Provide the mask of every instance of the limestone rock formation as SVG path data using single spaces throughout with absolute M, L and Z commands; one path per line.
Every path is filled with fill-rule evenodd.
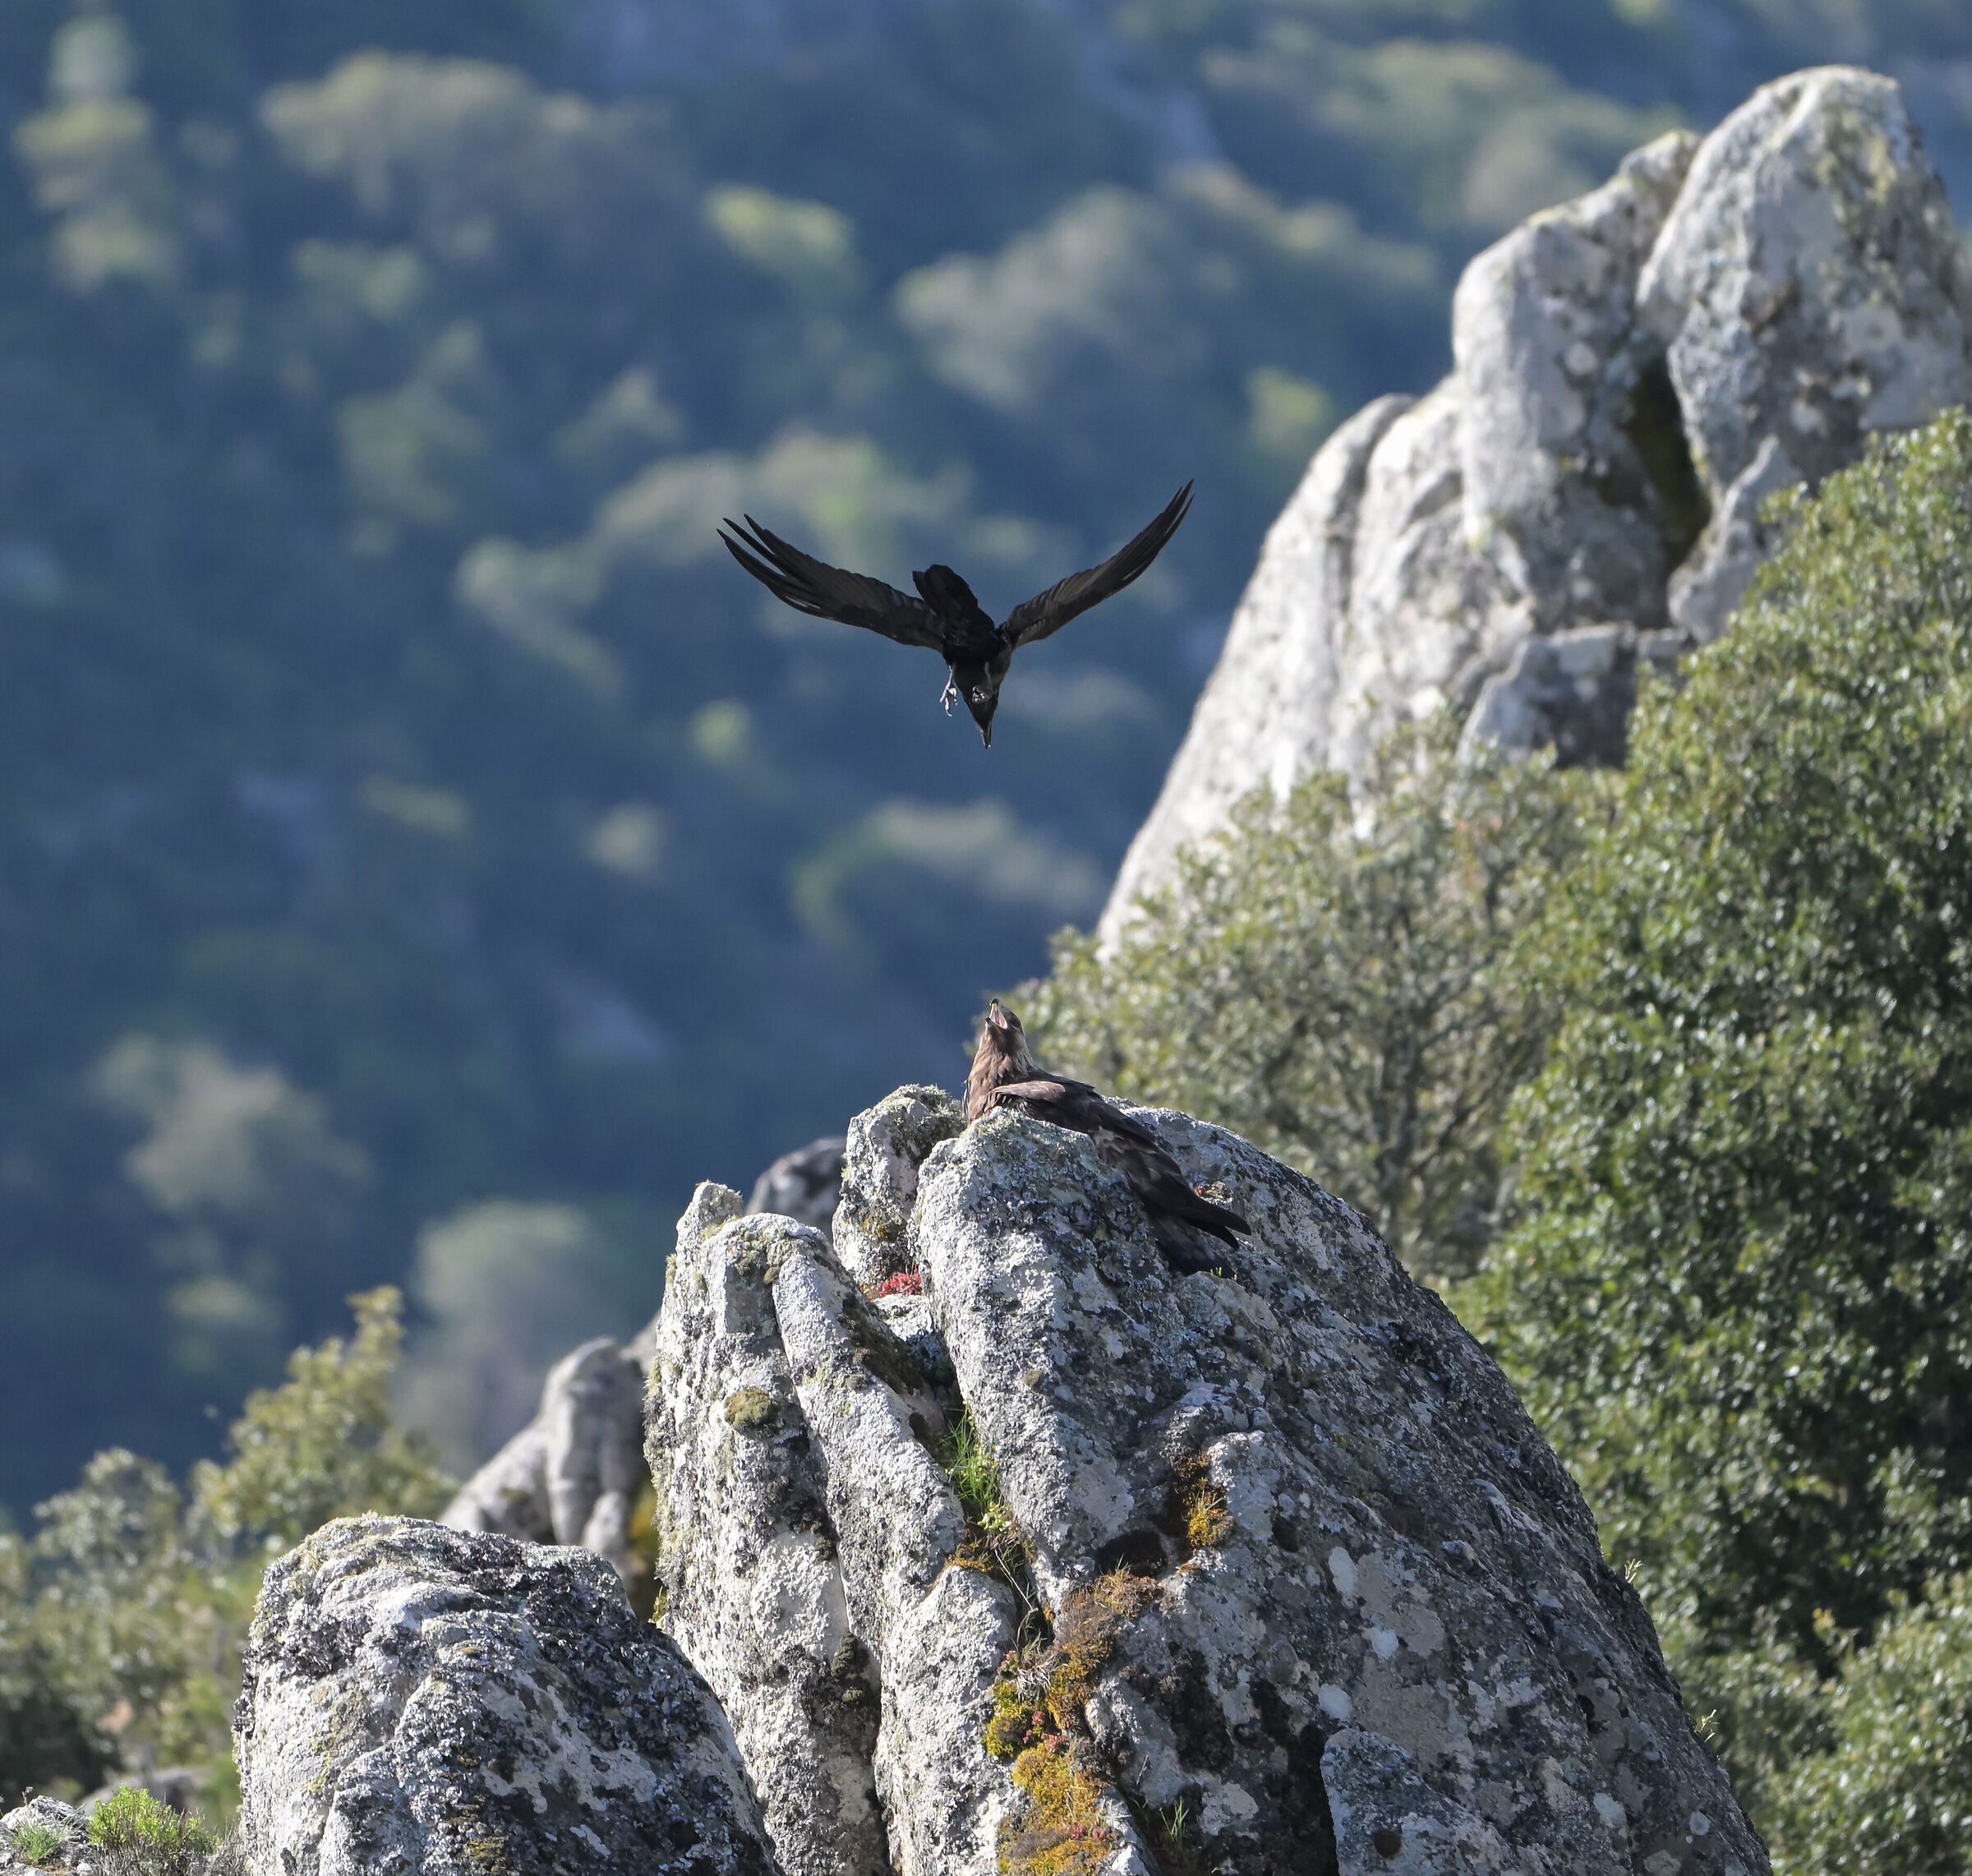
M 368 1517 L 332 1522 L 270 1568 L 257 1602 L 234 1734 L 242 1787 L 239 1849 L 252 1876 L 569 1876 L 601 1869 L 690 1871 L 707 1876 L 775 1876 L 755 1803 L 721 1711 L 671 1643 L 634 1616 L 608 1567 L 583 1550 L 555 1550 L 418 1520 Z
M 919 1167 L 936 1143 L 956 1135 L 965 1126 L 963 1109 L 941 1090 L 930 1086 L 910 1085 L 901 1088 L 851 1122 L 847 1138 L 841 1197 L 835 1218 L 834 1245 L 845 1268 L 861 1283 L 874 1284 L 913 1266 L 906 1241 Z
M 642 1402 L 646 1371 L 657 1348 L 657 1324 L 655 1319 L 625 1346 L 606 1336 L 583 1343 L 549 1371 L 535 1417 L 468 1480 L 442 1514 L 441 1522 L 459 1529 L 495 1532 L 539 1543 L 584 1546 L 608 1560 L 634 1594 L 645 1588 L 645 1567 L 631 1546 L 631 1522 L 647 1477 L 643 1454 Z M 776 1159 L 757 1179 L 747 1210 L 793 1217 L 828 1234 L 840 1192 L 845 1142 L 839 1137 L 818 1140 Z
M 1235 1136 L 1175 1114 L 1145 1111 L 1194 1181 L 1236 1204 L 1256 1225 L 1237 1283 L 1170 1272 L 1128 1190 L 1081 1136 L 1009 1113 L 956 1132 L 926 1090 L 905 1090 L 852 1126 L 845 1214 L 901 1213 L 902 1242 L 881 1241 L 923 1292 L 873 1301 L 818 1233 L 781 1218 L 741 1217 L 736 1193 L 703 1187 L 680 1228 L 647 1408 L 663 1539 L 664 1626 L 726 1702 L 782 1868 L 837 1876 L 1021 1876 L 1057 1867 L 1122 1876 L 1196 1865 L 1238 1876 L 1459 1871 L 1761 1876 L 1766 1857 L 1684 1711 L 1641 1604 L 1601 1556 L 1592 1519 L 1496 1367 L 1348 1209 Z
M 535 1542 L 584 1546 L 607 1559 L 627 1584 L 638 1575 L 629 1545 L 630 1521 L 645 1476 L 642 1453 L 641 1399 L 652 1344 L 642 1336 L 626 1348 L 610 1338 L 597 1338 L 579 1346 L 549 1371 L 537 1417 L 468 1481 L 441 1515 L 444 1524 L 462 1530 L 497 1533 Z
M 1273 531 L 1159 798 L 1124 860 L 1099 929 L 1113 943 L 1139 896 L 1171 880 L 1178 850 L 1223 826 L 1234 802 L 1265 784 L 1278 796 L 1317 766 L 1360 774 L 1375 739 L 1395 719 L 1449 704 L 1467 731 L 1518 749 L 1553 744 L 1565 761 L 1619 763 L 1638 660 L 1667 661 L 1719 636 L 1771 541 L 1759 515 L 1766 496 L 1853 461 L 1873 432 L 1918 426 L 1972 389 L 1972 274 L 1895 82 L 1859 69 L 1829 67 L 1767 85 L 1702 141 L 1677 132 L 1632 154 L 1604 188 L 1536 216 L 1472 261 L 1454 298 L 1454 372 L 1415 405 L 1380 399 L 1331 436 Z

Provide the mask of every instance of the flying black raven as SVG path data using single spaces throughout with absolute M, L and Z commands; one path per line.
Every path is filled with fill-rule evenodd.
M 919 597 L 914 597 L 873 578 L 832 566 L 799 551 L 748 516 L 744 528 L 728 519 L 720 537 L 740 565 L 786 604 L 804 613 L 871 629 L 899 643 L 934 649 L 945 659 L 949 674 L 942 699 L 948 712 L 955 697 L 964 702 L 989 747 L 1000 689 L 1016 649 L 1049 635 L 1080 613 L 1122 591 L 1150 565 L 1189 510 L 1191 486 L 1188 482 L 1155 519 L 1101 565 L 1069 576 L 1015 608 L 996 627 L 963 578 L 950 567 L 938 564 L 912 574 Z
M 1251 1235 L 1251 1227 L 1240 1213 L 1204 1197 L 1190 1186 L 1175 1158 L 1147 1126 L 1103 1099 L 1094 1085 L 1041 1070 L 1030 1051 L 1019 1017 L 993 999 L 967 1081 L 966 1117 L 973 1121 L 999 1105 L 1089 1136 L 1103 1161 L 1120 1174 L 1145 1210 L 1166 1261 L 1182 1273 L 1229 1267 L 1223 1253 L 1208 1250 L 1183 1226 L 1190 1226 L 1233 1246 L 1236 1233 Z

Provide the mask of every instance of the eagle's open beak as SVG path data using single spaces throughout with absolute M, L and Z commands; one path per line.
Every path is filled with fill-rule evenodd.
M 993 1027 L 1003 1030 L 1008 1026 L 1007 1015 L 996 998 L 989 1004 L 988 1021 Z

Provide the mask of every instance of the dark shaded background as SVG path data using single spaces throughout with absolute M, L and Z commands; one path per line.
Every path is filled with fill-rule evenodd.
M 1176 743 L 1265 528 L 1325 430 L 1372 394 L 1425 387 L 1447 364 L 1447 299 L 1463 260 L 1527 213 L 1601 181 L 1626 149 L 1671 123 L 1709 124 L 1761 80 L 1801 64 L 1855 58 L 1900 75 L 1958 200 L 1972 183 L 1972 18 L 1950 0 L 128 0 L 120 7 L 10 0 L 0 34 L 0 1497 L 20 1511 L 113 1440 L 182 1464 L 295 1342 L 336 1328 L 351 1289 L 408 1278 L 422 1316 L 405 1399 L 463 1464 L 518 1423 L 544 1361 L 585 1332 L 629 1326 L 655 1304 L 671 1218 L 699 1177 L 735 1182 L 906 1078 L 952 1081 L 982 993 L 1040 967 L 1047 930 L 1090 915 Z M 1195 475 L 1198 508 L 1151 578 L 1021 661 L 991 754 L 937 709 L 937 661 L 774 608 L 716 551 L 712 524 L 740 509 L 895 581 L 933 556 L 959 563 L 996 610 L 1110 548 Z

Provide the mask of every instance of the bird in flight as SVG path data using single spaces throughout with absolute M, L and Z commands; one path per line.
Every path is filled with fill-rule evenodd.
M 1251 1235 L 1252 1227 L 1239 1212 L 1202 1196 L 1189 1184 L 1177 1159 L 1146 1125 L 1105 1099 L 1093 1085 L 1042 1070 L 1031 1053 L 1020 1018 L 995 999 L 991 1003 L 967 1082 L 966 1112 L 969 1122 L 1002 1105 L 1090 1136 L 1103 1163 L 1119 1173 L 1146 1211 L 1165 1261 L 1179 1272 L 1230 1269 L 1227 1256 L 1201 1244 L 1193 1233 L 1204 1232 L 1231 1247 L 1237 1233 Z
M 898 643 L 933 649 L 945 659 L 949 675 L 942 698 L 948 714 L 954 699 L 964 702 L 988 748 L 1002 682 L 1016 648 L 1051 635 L 1073 618 L 1124 589 L 1148 569 L 1182 523 L 1189 508 L 1192 485 L 1188 482 L 1149 525 L 1102 565 L 1071 575 L 1016 606 L 996 626 L 957 572 L 940 564 L 912 574 L 918 596 L 908 595 L 873 578 L 830 565 L 801 551 L 748 516 L 744 528 L 727 519 L 720 537 L 740 565 L 788 606 L 811 615 L 872 629 Z

